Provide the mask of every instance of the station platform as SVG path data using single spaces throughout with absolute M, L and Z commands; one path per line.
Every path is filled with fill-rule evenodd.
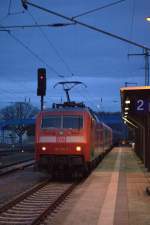
M 64 204 L 59 211 L 55 217 L 51 218 L 47 218 L 47 224 L 68 225 L 129 225 L 150 225 L 150 197 L 146 191 L 146 187 L 150 186 L 150 174 L 144 171 L 144 167 L 142 163 L 135 154 L 131 148 L 125 147 L 120 147 L 116 148 L 113 148 L 111 152 L 106 156 L 96 169 L 91 174 L 84 183 L 78 186 Z

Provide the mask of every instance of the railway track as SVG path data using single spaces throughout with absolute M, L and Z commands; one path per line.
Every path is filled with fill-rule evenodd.
M 9 166 L 7 166 L 0 168 L 0 176 L 10 173 L 17 170 L 22 169 L 29 166 L 33 165 L 35 162 L 35 160 L 26 160 L 26 161 L 18 163 L 15 163 Z
M 69 195 L 76 185 L 78 183 L 65 183 L 51 182 L 47 180 L 38 185 L 25 193 L 22 194 L 12 201 L 11 201 L 0 209 L 0 225 L 35 225 L 39 224 L 45 219 L 47 215 L 50 215 L 63 200 Z

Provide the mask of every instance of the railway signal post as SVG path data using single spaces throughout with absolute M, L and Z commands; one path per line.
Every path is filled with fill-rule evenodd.
M 38 68 L 38 75 L 37 73 L 38 77 L 38 83 L 37 92 L 37 96 L 41 96 L 41 111 L 43 111 L 44 96 L 46 95 L 46 69 L 44 68 Z

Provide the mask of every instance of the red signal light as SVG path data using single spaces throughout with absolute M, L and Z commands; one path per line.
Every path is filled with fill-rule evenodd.
M 43 74 L 42 76 L 41 74 L 40 79 L 43 80 L 44 78 Z

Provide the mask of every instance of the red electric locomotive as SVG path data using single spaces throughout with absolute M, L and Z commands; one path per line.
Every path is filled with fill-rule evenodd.
M 40 113 L 37 117 L 36 122 L 36 159 L 37 165 L 39 169 L 45 169 L 52 174 L 61 169 L 72 173 L 80 171 L 85 172 L 84 173 L 91 169 L 95 164 L 104 154 L 107 150 L 111 148 L 112 144 L 112 130 L 107 126 L 103 123 L 102 124 L 92 110 L 82 104 L 71 102 L 67 102 L 63 104 L 56 104 L 48 111 L 44 111 Z

